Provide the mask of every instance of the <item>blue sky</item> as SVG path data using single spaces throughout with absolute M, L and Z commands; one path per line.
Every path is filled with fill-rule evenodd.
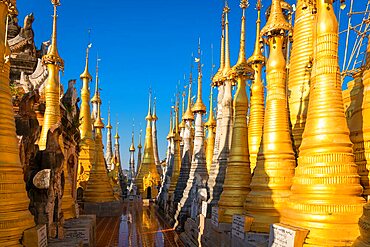
M 136 146 L 140 126 L 145 131 L 145 117 L 147 112 L 148 90 L 151 85 L 157 99 L 158 131 L 160 158 L 165 158 L 170 106 L 176 90 L 176 85 L 180 79 L 180 90 L 184 88 L 184 73 L 188 79 L 192 51 L 196 54 L 198 37 L 201 37 L 203 56 L 203 83 L 204 101 L 208 105 L 209 86 L 211 73 L 211 43 L 214 47 L 214 63 L 218 69 L 220 42 L 220 20 L 224 0 L 197 0 L 175 1 L 161 0 L 153 1 L 143 0 L 139 1 L 113 0 L 100 1 L 96 0 L 84 1 L 61 0 L 61 5 L 58 9 L 58 44 L 59 52 L 65 63 L 65 71 L 61 78 L 63 85 L 70 79 L 78 79 L 77 88 L 82 87 L 79 77 L 84 67 L 85 50 L 88 43 L 88 29 L 91 29 L 90 41 L 94 44 L 91 50 L 90 73 L 95 76 L 95 62 L 97 52 L 101 59 L 99 72 L 102 90 L 101 94 L 103 102 L 102 109 L 103 116 L 106 120 L 109 101 L 111 109 L 113 122 L 119 121 L 119 129 L 123 167 L 127 168 L 133 118 L 135 122 Z M 19 19 L 22 26 L 25 14 L 33 12 L 35 16 L 34 28 L 36 45 L 40 47 L 41 42 L 50 39 L 52 18 L 52 6 L 49 0 L 18 0 Z M 231 11 L 229 16 L 230 30 L 231 60 L 232 64 L 236 63 L 239 47 L 241 9 L 237 0 L 228 1 Z M 256 1 L 252 0 L 246 14 L 247 18 L 247 56 L 252 54 L 255 37 Z M 263 0 L 263 13 L 271 2 Z M 94 92 L 94 84 L 91 84 L 91 91 Z M 266 23 L 263 16 L 262 26 Z M 196 91 L 195 85 L 192 92 Z M 289 0 L 289 4 L 295 1 Z

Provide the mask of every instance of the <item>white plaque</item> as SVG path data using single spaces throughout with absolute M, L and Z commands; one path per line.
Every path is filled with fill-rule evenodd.
M 218 227 L 219 223 L 218 218 L 218 207 L 212 207 L 211 223 L 215 226 Z
M 245 230 L 244 232 L 245 226 L 245 216 L 243 215 L 233 215 L 232 222 L 232 235 L 244 240 L 245 234 Z
M 66 230 L 65 235 L 68 238 L 82 240 L 83 242 L 83 244 L 90 244 L 90 228 L 85 227 L 87 228 L 73 228 Z
M 207 215 L 207 202 L 206 201 L 202 201 L 202 210 L 201 214 L 206 217 Z
M 295 237 L 296 231 L 293 230 L 276 224 L 271 224 L 270 227 L 269 243 L 269 247 L 294 247 Z
M 37 230 L 38 240 L 38 247 L 46 247 L 47 245 L 47 234 L 46 225 L 44 225 Z

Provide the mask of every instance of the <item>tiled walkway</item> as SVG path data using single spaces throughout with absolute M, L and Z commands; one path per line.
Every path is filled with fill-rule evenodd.
M 123 204 L 123 213 L 121 217 L 97 218 L 97 247 L 113 247 L 117 246 L 122 247 L 168 247 L 177 246 L 182 247 L 183 245 L 175 231 L 167 225 L 163 219 L 156 213 L 153 205 L 143 207 L 141 202 L 130 201 Z

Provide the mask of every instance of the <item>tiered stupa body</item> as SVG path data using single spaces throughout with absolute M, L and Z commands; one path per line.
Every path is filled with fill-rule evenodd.
M 251 181 L 251 173 L 249 160 L 248 139 L 247 118 L 246 118 L 248 110 L 248 98 L 246 92 L 246 80 L 250 78 L 254 72 L 247 64 L 245 52 L 245 9 L 249 6 L 248 1 L 242 0 L 240 5 L 242 9 L 241 33 L 240 44 L 239 58 L 236 65 L 232 69 L 229 74 L 230 80 L 237 80 L 237 89 L 234 100 L 234 122 L 232 134 L 232 139 L 223 187 L 223 190 L 218 203 L 219 209 L 219 222 L 231 223 L 234 214 L 244 214 L 244 204 L 246 196 L 250 190 L 249 185 Z
M 217 173 L 218 173 L 219 165 L 218 159 L 220 150 L 219 151 L 221 132 L 222 108 L 222 101 L 224 93 L 224 88 L 221 81 L 222 73 L 223 69 L 225 65 L 225 37 L 224 39 L 225 31 L 225 14 L 223 11 L 222 16 L 222 21 L 221 28 L 222 26 L 221 39 L 220 64 L 220 65 L 218 70 L 212 79 L 212 86 L 213 86 L 218 88 L 217 105 L 216 126 L 214 147 L 211 167 L 209 171 L 209 179 L 208 183 L 210 194 L 213 190 L 213 187 L 210 186 L 212 179 L 212 183 L 214 186 Z
M 177 182 L 176 188 L 174 194 L 174 202 L 176 203 L 180 202 L 181 198 L 183 197 L 183 193 L 188 181 L 190 172 L 192 152 L 192 144 L 193 140 L 192 135 L 192 126 L 194 119 L 194 115 L 191 109 L 191 103 L 192 81 L 192 73 L 191 71 L 189 78 L 188 95 L 187 108 L 185 112 L 182 117 L 182 121 L 184 124 L 182 135 L 182 139 L 183 147 L 181 159 L 181 164 L 180 173 Z
M 2 48 L 0 52 L 0 65 L 2 69 L 0 72 L 0 100 L 1 104 L 0 115 L 0 150 L 2 150 L 0 158 L 0 172 L 1 176 L 0 185 L 0 205 L 1 209 L 0 214 L 0 246 L 19 246 L 19 242 L 25 230 L 34 226 L 34 220 L 28 209 L 29 205 L 29 199 L 27 196 L 19 154 L 18 142 L 16 134 L 14 115 L 11 100 L 11 96 L 9 84 L 10 62 L 6 59 L 10 54 L 10 50 L 4 39 L 1 39 L 0 44 Z M 8 11 L 15 7 L 8 1 L 0 1 L 0 16 L 2 21 L 0 23 L 0 35 L 5 38 L 6 28 L 6 18 Z M 50 63 L 49 67 L 53 67 Z
M 178 102 L 177 100 L 175 107 L 175 126 L 173 132 L 173 148 L 171 147 L 173 155 L 173 160 L 172 162 L 170 183 L 168 191 L 168 199 L 172 201 L 174 201 L 174 196 L 176 188 L 177 189 L 176 185 L 177 186 L 180 174 L 181 164 L 180 144 L 181 138 L 180 140 L 179 125 L 179 111 Z
M 47 54 L 42 57 L 42 62 L 47 66 L 48 72 L 48 77 L 45 88 L 45 111 L 43 124 L 38 144 L 40 150 L 45 150 L 47 145 L 47 138 L 48 132 L 52 127 L 61 122 L 60 105 L 60 92 L 59 71 L 63 69 L 64 63 L 58 54 L 57 45 L 56 22 L 56 7 L 54 7 L 54 15 L 52 39 L 51 45 Z M 69 174 L 67 160 L 64 158 L 63 165 L 64 185 L 64 189 L 62 205 L 62 210 L 64 213 L 64 219 L 74 218 L 76 214 L 75 209 L 75 200 L 72 195 L 72 179 Z M 62 135 L 60 135 L 59 140 L 60 146 L 64 154 L 64 145 Z M 54 6 L 59 4 L 59 1 L 53 1 Z
M 279 222 L 282 210 L 286 204 L 289 195 L 296 164 L 290 133 L 288 118 L 288 113 L 286 91 L 286 64 L 283 52 L 283 43 L 286 36 L 286 31 L 290 30 L 291 26 L 285 19 L 283 15 L 280 0 L 272 0 L 271 11 L 268 21 L 265 26 L 261 31 L 261 35 L 267 35 L 270 53 L 266 66 L 267 92 L 265 118 L 261 143 L 257 159 L 257 163 L 250 187 L 252 191 L 248 194 L 245 205 L 247 214 L 255 219 L 250 227 L 252 231 L 269 233 L 270 224 Z
M 86 188 L 86 184 L 89 178 L 90 172 L 94 162 L 95 156 L 95 142 L 93 138 L 90 108 L 90 103 L 89 105 L 90 97 L 89 83 L 93 79 L 88 70 L 88 58 L 89 46 L 87 50 L 85 70 L 80 76 L 83 83 L 81 91 L 81 99 L 80 114 L 79 118 L 80 120 L 80 124 L 79 128 L 81 137 L 79 158 L 77 183 L 77 187 L 81 187 L 84 189 Z
M 136 181 L 137 187 L 139 191 L 143 198 L 151 199 L 156 197 L 158 193 L 158 187 L 160 184 L 160 178 L 156 168 L 153 151 L 152 125 L 152 121 L 151 106 L 150 102 L 151 98 L 151 94 L 149 100 L 149 105 L 148 114 L 146 117 L 147 123 L 145 139 L 144 152 L 143 160 L 142 161 L 137 174 Z
M 259 151 L 262 136 L 264 120 L 264 86 L 262 80 L 262 69 L 265 63 L 265 57 L 262 55 L 260 43 L 260 27 L 261 19 L 260 21 L 261 9 L 261 0 L 258 0 L 257 5 L 257 12 L 258 14 L 256 22 L 256 39 L 255 44 L 254 51 L 252 55 L 247 62 L 255 71 L 254 75 L 254 79 L 252 85 L 250 89 L 251 93 L 250 98 L 250 110 L 248 128 L 248 139 L 250 159 L 250 168 L 252 173 L 253 173 L 257 160 L 257 155 Z
M 112 143 L 112 131 L 111 133 L 112 127 L 111 123 L 110 108 L 108 111 L 108 122 L 106 126 L 107 132 L 107 137 L 106 142 L 107 142 L 106 146 L 105 159 L 107 165 L 107 169 L 110 170 L 111 170 L 111 165 L 113 156 Z
M 363 210 L 364 199 L 360 197 L 362 190 L 356 164 L 354 162 L 354 157 L 344 112 L 338 61 L 338 24 L 331 0 L 317 0 L 317 18 L 315 24 L 316 28 L 312 74 L 306 123 L 299 154 L 298 162 L 291 190 L 291 195 L 287 203 L 282 222 L 295 226 L 309 229 L 310 231 L 305 241 L 308 245 L 317 246 L 348 246 L 359 235 L 358 222 Z
M 167 140 L 168 146 L 167 144 L 166 162 L 166 166 L 164 172 L 164 176 L 158 196 L 158 203 L 161 208 L 164 209 L 166 202 L 167 204 L 168 196 L 168 191 L 170 183 L 170 181 L 172 173 L 173 161 L 173 154 L 172 150 L 173 144 L 173 133 L 174 135 L 173 128 L 172 108 L 171 107 L 170 116 L 169 132 L 167 136 Z
M 352 246 L 355 247 L 366 247 L 370 246 L 370 204 L 369 202 L 365 204 L 363 208 L 363 213 L 362 217 L 359 220 L 359 229 L 361 234 L 359 238 L 357 239 L 356 240 Z
M 87 184 L 87 187 L 84 193 L 84 201 L 87 202 L 99 203 L 115 201 L 116 200 L 113 194 L 113 190 L 111 185 L 109 179 L 106 168 L 103 150 L 102 131 L 104 125 L 101 119 L 100 112 L 100 103 L 101 101 L 99 96 L 98 101 L 98 109 L 96 119 L 94 123 L 95 133 L 95 146 L 96 150 L 95 155 L 95 161 L 91 171 L 89 180 Z
M 225 41 L 224 48 L 225 52 L 224 59 L 225 57 L 224 64 L 222 71 L 218 74 L 216 73 L 215 77 L 218 78 L 219 89 L 218 113 L 217 118 L 218 120 L 216 130 L 215 148 L 212 167 L 211 170 L 208 183 L 210 196 L 209 203 L 213 206 L 217 205 L 222 191 L 229 153 L 232 135 L 232 125 L 233 119 L 232 104 L 232 81 L 227 77 L 231 69 L 230 61 L 229 38 L 229 30 L 228 13 L 230 10 L 227 4 L 224 9 L 225 23 Z M 220 118 L 219 115 L 222 110 Z
M 289 94 L 289 104 L 290 118 L 294 143 L 297 153 L 302 140 L 302 134 L 304 129 L 307 116 L 307 110 L 308 104 L 312 62 L 313 50 L 313 42 L 314 38 L 312 35 L 315 27 L 314 23 L 316 14 L 314 1 L 298 0 L 296 6 L 295 22 L 293 32 L 293 43 L 291 52 L 291 56 L 289 68 L 288 88 Z
M 189 177 L 181 199 L 178 205 L 176 214 L 174 219 L 178 222 L 182 218 L 182 214 L 189 216 L 191 204 L 200 200 L 198 197 L 198 190 L 202 188 L 206 189 L 206 183 L 208 179 L 208 173 L 206 163 L 205 151 L 204 142 L 205 141 L 204 134 L 204 129 L 203 116 L 206 112 L 206 107 L 202 100 L 202 83 L 201 58 L 200 43 L 199 41 L 198 52 L 198 84 L 197 99 L 191 111 L 195 114 L 195 132 L 194 145 L 190 170 Z M 207 199 L 206 194 L 203 200 Z M 185 222 L 180 222 L 181 224 Z
M 351 114 L 348 115 L 348 125 L 350 132 L 350 138 L 352 143 L 354 144 L 353 149 L 355 157 L 355 162 L 358 167 L 361 183 L 364 189 L 363 194 L 366 197 L 370 195 L 369 171 L 370 167 L 370 69 L 370 43 L 368 43 L 365 69 L 362 74 L 362 79 L 361 77 L 361 73 L 357 74 L 359 78 L 355 78 L 353 86 L 349 93 L 351 98 L 350 107 Z M 353 92 L 359 92 L 353 96 Z

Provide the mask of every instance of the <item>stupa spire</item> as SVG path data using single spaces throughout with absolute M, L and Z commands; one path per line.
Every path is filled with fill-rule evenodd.
M 140 167 L 142 159 L 142 146 L 141 142 L 142 136 L 142 129 L 140 129 L 139 136 L 139 142 L 137 148 L 138 148 L 137 165 L 137 170 L 136 174 L 137 173 Z
M 91 99 L 91 103 L 96 103 L 100 102 L 101 103 L 99 88 L 99 64 L 100 60 L 99 56 L 97 56 L 96 63 L 96 69 L 95 92 L 93 98 Z
M 136 174 L 135 173 L 135 157 L 134 152 L 135 154 L 134 136 L 134 124 L 133 127 L 131 140 L 131 144 L 129 150 L 130 154 L 129 167 L 129 178 L 130 182 L 134 179 Z
M 198 83 L 197 98 L 195 103 L 192 109 L 193 113 L 200 113 L 200 111 L 203 115 L 206 111 L 206 107 L 203 102 L 202 99 L 202 73 L 201 54 L 200 43 L 200 39 L 199 37 L 198 46 L 198 57 L 196 60 L 198 64 Z
M 101 104 L 102 102 L 100 98 L 99 80 L 99 63 L 100 59 L 98 55 L 97 54 L 96 63 L 96 70 L 95 87 L 95 92 L 91 100 L 92 106 L 92 112 L 91 116 L 93 123 L 97 118 L 98 104 Z
M 186 111 L 183 116 L 182 118 L 185 120 L 189 120 L 190 121 L 194 120 L 194 115 L 192 111 L 191 110 L 191 103 L 192 85 L 193 77 L 192 73 L 193 67 L 193 61 L 191 64 L 191 68 L 189 77 L 188 94 L 187 107 Z M 193 55 L 192 58 L 193 60 Z
M 212 81 L 212 82 L 214 86 L 218 86 L 222 75 L 222 72 L 225 66 L 225 14 L 223 11 L 222 15 L 221 26 L 222 31 L 221 32 L 221 36 L 220 55 L 220 63 L 219 68 L 215 75 L 213 76 Z
M 262 69 L 265 63 L 265 57 L 262 55 L 260 39 L 261 39 L 260 33 L 261 13 L 261 0 L 258 0 L 256 7 L 257 12 L 256 29 L 256 37 L 254 51 L 251 57 L 250 56 L 247 62 L 253 68 L 254 72 L 254 79 L 252 83 L 251 89 L 250 104 L 250 109 L 248 131 L 248 138 L 250 158 L 250 164 L 251 172 L 253 173 L 257 160 L 257 155 L 259 150 L 262 134 L 263 125 L 264 121 L 264 86 L 262 80 Z
M 64 68 L 64 63 L 58 53 L 57 46 L 57 8 L 60 4 L 59 0 L 52 0 L 54 10 L 53 21 L 52 42 L 47 54 L 42 57 L 42 61 L 47 67 L 48 73 L 48 77 L 45 89 L 45 96 L 46 106 L 44 117 L 44 121 L 41 132 L 40 137 L 38 144 L 40 150 L 45 150 L 46 146 L 47 138 L 47 134 L 50 128 L 60 120 L 60 90 L 59 71 Z
M 228 14 L 230 11 L 230 9 L 226 0 L 225 3 L 224 11 L 225 17 L 225 60 L 224 67 L 222 71 L 223 80 L 227 80 L 227 76 L 231 68 L 230 57 L 229 37 L 229 25 Z
M 215 133 L 216 121 L 214 116 L 213 107 L 213 88 L 211 84 L 210 89 L 210 100 L 209 98 L 210 104 L 208 118 L 207 123 L 206 121 L 205 126 L 207 130 L 208 135 L 207 136 L 206 157 L 206 160 L 207 170 L 209 174 L 212 163 L 213 152 L 214 148 L 215 140 Z
M 111 129 L 112 131 L 111 119 L 110 104 L 108 107 L 108 118 L 106 127 L 107 131 L 107 138 L 106 151 L 105 158 L 108 170 L 111 170 L 111 165 L 113 156 L 112 143 L 112 136 Z
M 90 95 L 89 84 L 92 80 L 92 76 L 90 75 L 88 67 L 89 59 L 89 51 L 91 47 L 91 44 L 89 44 L 86 50 L 86 61 L 85 68 L 82 74 L 80 75 L 83 85 L 81 89 L 81 99 L 80 114 L 79 118 L 80 120 L 80 124 L 79 128 L 81 136 L 81 143 L 79 157 L 78 173 L 77 182 L 77 187 L 82 187 L 84 190 L 86 187 L 86 183 L 89 178 L 90 171 L 94 162 L 95 150 L 95 143 L 93 139 L 91 114 L 89 100 L 90 102 Z
M 185 89 L 182 94 L 182 101 L 181 116 L 181 121 L 179 125 L 180 131 L 181 132 L 185 127 L 185 121 L 183 117 L 185 112 L 185 100 L 186 94 Z
M 148 113 L 145 119 L 148 121 L 152 121 L 153 120 L 152 111 L 152 107 L 151 103 L 152 99 L 152 92 L 150 88 L 149 92 L 148 107 Z
M 247 120 L 246 118 L 248 110 L 248 98 L 246 92 L 246 79 L 251 77 L 251 69 L 247 63 L 245 56 L 245 10 L 249 4 L 247 0 L 242 0 L 240 6 L 242 9 L 241 28 L 240 49 L 238 62 L 232 69 L 229 74 L 231 80 L 237 80 L 237 89 L 234 100 L 234 119 L 232 135 L 232 139 L 230 147 L 230 152 L 227 163 L 227 167 L 224 181 L 222 193 L 218 202 L 219 208 L 219 222 L 231 223 L 232 221 L 233 214 L 244 214 L 244 204 L 246 196 L 250 190 L 249 186 L 251 180 L 251 176 L 249 160 L 248 137 Z

